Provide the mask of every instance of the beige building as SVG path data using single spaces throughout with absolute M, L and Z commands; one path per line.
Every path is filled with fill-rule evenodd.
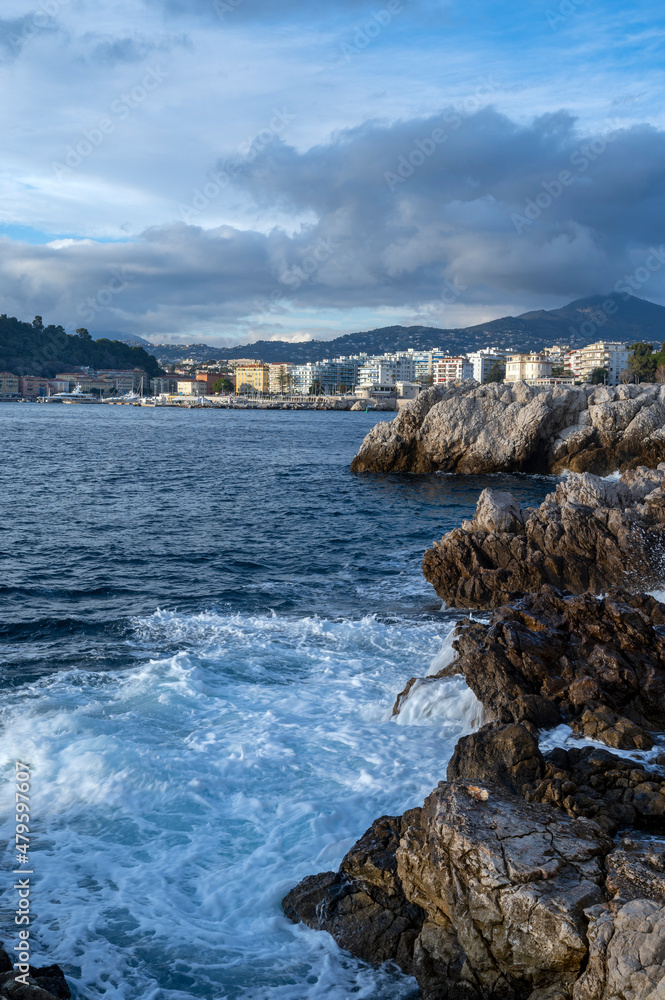
M 597 342 L 579 350 L 569 351 L 566 357 L 566 364 L 572 374 L 584 380 L 590 380 L 591 376 L 596 369 L 605 369 L 607 373 L 606 383 L 610 385 L 618 385 L 621 380 L 621 374 L 628 368 L 628 345 L 621 342 L 602 342 Z
M 507 356 L 505 381 L 511 383 L 519 381 L 527 382 L 539 379 L 551 379 L 552 359 L 543 353 L 530 353 L 528 354 L 512 354 Z
M 293 370 L 295 366 L 293 363 L 271 363 L 269 366 L 269 390 L 271 394 L 287 394 L 293 391 Z
M 257 363 L 248 365 L 236 367 L 236 393 L 240 394 L 247 393 L 270 393 L 270 366 L 266 364 Z

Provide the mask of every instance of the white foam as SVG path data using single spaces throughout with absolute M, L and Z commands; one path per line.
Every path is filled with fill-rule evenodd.
M 601 741 L 582 736 L 575 735 L 570 725 L 562 724 L 552 729 L 541 731 L 539 735 L 539 744 L 542 752 L 558 747 L 565 749 L 588 746 L 606 750 L 619 757 L 641 763 L 647 763 L 653 760 L 663 751 L 663 747 L 658 745 L 650 750 L 620 749 L 609 746 Z
M 376 970 L 340 951 L 329 937 L 289 923 L 281 913 L 280 898 L 305 875 L 337 867 L 343 855 L 376 817 L 418 805 L 442 777 L 456 738 L 469 727 L 470 700 L 458 677 L 421 708 L 421 719 L 396 726 L 387 721 L 395 696 L 411 676 L 425 674 L 442 642 L 436 621 L 290 619 L 274 615 L 254 616 L 161 612 L 136 621 L 131 651 L 143 662 L 124 672 L 67 671 L 3 693 L 0 815 L 8 817 L 14 758 L 28 758 L 33 765 L 34 850 L 37 964 L 59 961 L 82 996 L 104 991 L 105 1000 L 195 1000 L 232 997 L 238 1000 L 346 1000 L 348 996 L 396 1000 L 413 993 L 413 981 L 387 969 Z M 9 840 L 12 823 L 5 819 L 0 834 Z
M 467 685 L 463 677 L 458 676 L 439 678 L 427 677 L 416 679 L 393 721 L 406 726 L 431 725 L 434 721 L 454 724 L 457 729 L 467 733 L 477 729 L 482 723 L 483 710 L 482 705 Z

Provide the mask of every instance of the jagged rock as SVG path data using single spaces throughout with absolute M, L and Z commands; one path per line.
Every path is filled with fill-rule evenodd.
M 286 915 L 329 930 L 341 945 L 369 961 L 395 960 L 406 971 L 414 974 L 427 1000 L 455 997 L 482 998 L 488 997 L 523 998 L 533 991 L 571 987 L 580 972 L 587 955 L 584 910 L 604 902 L 602 858 L 611 844 L 595 824 L 571 819 L 550 807 L 526 803 L 493 784 L 480 789 L 465 781 L 441 782 L 419 809 L 402 816 L 398 837 L 377 838 L 371 829 L 350 854 L 358 853 L 363 861 L 354 869 L 344 862 L 337 878 L 328 872 L 329 895 L 319 881 L 315 905 L 307 894 L 309 879 L 285 898 Z M 409 937 L 387 938 L 376 932 L 382 918 L 372 909 L 369 934 L 358 927 L 363 912 L 352 909 L 348 916 L 339 907 L 340 886 L 347 898 L 368 893 L 367 870 L 374 892 L 376 867 L 381 870 L 381 889 L 372 897 L 375 908 L 399 894 L 419 916 L 409 927 Z M 392 898 L 385 889 L 385 871 L 389 870 L 388 886 L 398 888 Z M 394 919 L 392 909 L 383 917 L 389 924 Z M 372 860 L 376 849 L 380 861 Z
M 665 464 L 652 471 L 644 467 L 626 472 L 618 482 L 608 482 L 589 474 L 572 474 L 536 509 L 521 510 L 519 502 L 508 493 L 485 489 L 479 499 L 475 517 L 450 532 L 424 554 L 423 573 L 441 598 L 451 607 L 492 608 L 526 593 L 536 593 L 546 584 L 575 593 L 604 593 L 613 585 L 646 590 L 662 587 L 665 581 Z
M 391 423 L 380 422 L 369 432 L 351 466 L 353 472 L 403 472 L 426 473 L 440 470 L 461 473 L 528 472 L 590 471 L 601 475 L 640 464 L 654 466 L 665 459 L 665 387 L 654 385 L 530 387 L 524 383 L 482 385 L 471 381 L 433 387 L 402 408 Z
M 665 992 L 665 906 L 651 899 L 634 899 L 613 910 L 611 905 L 591 908 L 588 913 L 589 921 L 588 933 L 590 949 L 588 966 L 574 987 L 573 1000 L 662 1000 Z
M 665 781 L 660 774 L 647 770 L 628 759 L 619 757 L 603 749 L 587 746 L 565 750 L 558 748 L 546 755 L 543 777 L 522 786 L 521 792 L 527 800 L 550 804 L 565 811 L 570 816 L 591 819 L 612 836 L 622 827 L 634 827 L 665 832 Z
M 621 844 L 606 857 L 607 878 L 606 883 L 608 891 L 623 902 L 634 899 L 650 899 L 662 905 L 665 904 L 665 841 L 645 841 L 637 842 L 625 837 Z
M 539 749 L 536 737 L 521 725 L 513 723 L 503 726 L 489 725 L 468 736 L 462 737 L 457 743 L 447 769 L 447 781 L 464 778 L 469 781 L 491 782 L 515 794 L 520 794 L 524 785 L 539 781 L 545 775 L 545 761 Z
M 600 599 L 589 594 L 564 597 L 548 586 L 540 593 L 494 611 L 488 624 L 466 619 L 457 625 L 453 646 L 458 657 L 436 677 L 460 673 L 483 706 L 486 721 L 503 723 L 515 722 L 546 729 L 563 722 L 584 724 L 585 711 L 597 712 L 596 723 L 605 709 L 613 712 L 620 727 L 621 742 L 637 749 L 653 743 L 649 730 L 665 730 L 665 638 L 661 632 L 665 621 L 665 606 L 651 596 L 615 591 Z M 593 735 L 600 740 L 617 746 L 612 727 L 602 731 L 596 724 Z
M 420 810 L 413 810 L 400 817 L 382 817 L 374 823 L 343 859 L 338 873 L 328 872 L 306 878 L 283 899 L 283 908 L 286 916 L 294 922 L 300 921 L 315 929 L 324 929 L 330 932 L 340 946 L 362 959 L 376 963 L 394 959 L 406 973 L 411 973 L 414 942 L 422 928 L 424 912 L 405 897 L 397 870 L 396 852 L 403 825 L 409 823 Z
M 63 973 L 59 966 L 55 965 L 38 968 L 30 967 L 27 985 L 15 982 L 17 973 L 12 964 L 12 960 L 6 951 L 0 946 L 0 996 L 10 998 L 14 1000 L 70 1000 L 71 994 Z

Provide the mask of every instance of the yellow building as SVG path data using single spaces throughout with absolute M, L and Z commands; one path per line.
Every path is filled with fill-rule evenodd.
M 11 395 L 18 395 L 19 389 L 19 377 L 13 374 L 6 372 L 0 372 L 0 395 L 4 396 Z
M 269 393 L 270 389 L 270 366 L 266 364 L 258 363 L 236 367 L 235 371 L 236 377 L 236 394 L 259 393 Z
M 551 377 L 552 361 L 548 356 L 542 353 L 530 353 L 508 355 L 506 362 L 506 370 L 505 381 L 510 383 L 520 381 L 528 381 Z

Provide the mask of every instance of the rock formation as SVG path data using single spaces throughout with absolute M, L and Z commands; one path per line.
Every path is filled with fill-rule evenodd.
M 6 951 L 0 946 L 0 996 L 10 998 L 14 1000 L 70 1000 L 71 994 L 62 971 L 57 965 L 39 968 L 30 967 L 27 985 L 21 982 L 17 984 L 16 979 L 17 972 L 13 967 L 12 960 Z
M 485 489 L 479 499 L 475 517 L 450 532 L 424 554 L 423 572 L 438 594 L 450 607 L 493 608 L 524 594 L 537 592 L 546 584 L 578 594 L 588 590 L 599 594 L 614 586 L 645 590 L 662 587 L 665 582 L 665 463 L 654 470 L 643 467 L 625 472 L 618 482 L 607 481 L 586 473 L 569 475 L 539 507 L 523 509 L 510 493 Z
M 602 475 L 643 463 L 652 467 L 665 460 L 665 386 L 655 385 L 529 387 L 526 383 L 480 385 L 469 381 L 432 387 L 404 406 L 390 423 L 380 422 L 369 432 L 351 466 L 353 472 L 402 472 L 425 473 L 440 471 L 468 473 L 588 471 Z
M 552 760 L 543 757 L 532 733 L 515 723 L 504 726 L 490 725 L 459 742 L 446 777 L 418 809 L 377 821 L 347 855 L 338 871 L 307 878 L 283 900 L 287 917 L 330 932 L 342 947 L 371 962 L 391 960 L 416 977 L 425 1000 L 500 998 L 507 1000 L 604 1000 L 616 997 L 660 998 L 659 983 L 665 983 L 665 841 L 625 837 L 616 847 L 606 833 L 631 822 L 631 816 L 611 814 L 613 789 L 634 803 L 648 774 L 606 751 L 552 751 Z M 665 829 L 662 812 L 652 819 L 661 834 Z M 655 795 L 665 804 L 665 780 Z M 595 806 L 597 823 L 583 817 Z
M 588 594 L 564 597 L 547 586 L 540 593 L 494 611 L 488 624 L 465 620 L 457 625 L 453 645 L 458 657 L 435 677 L 461 674 L 483 706 L 486 721 L 522 723 L 535 729 L 569 723 L 574 731 L 620 749 L 650 749 L 653 745 L 652 731 L 665 730 L 665 606 L 652 597 L 616 591 L 601 599 Z M 413 683 L 413 678 L 394 704 L 398 712 Z

